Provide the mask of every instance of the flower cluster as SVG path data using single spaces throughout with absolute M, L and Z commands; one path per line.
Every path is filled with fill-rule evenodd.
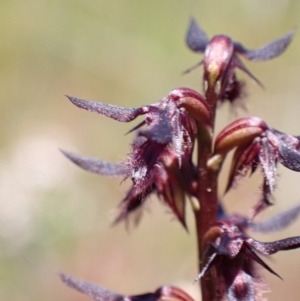
M 294 31 L 258 49 L 249 50 L 239 43 L 224 35 L 216 35 L 211 40 L 192 18 L 186 37 L 187 47 L 196 52 L 204 53 L 204 58 L 197 66 L 203 64 L 203 84 L 205 97 L 190 88 L 182 87 L 172 90 L 167 96 L 152 104 L 134 108 L 124 108 L 99 102 L 89 101 L 68 96 L 69 100 L 77 107 L 106 116 L 120 122 L 130 122 L 143 115 L 144 120 L 130 130 L 136 133 L 127 160 L 116 164 L 63 151 L 66 156 L 81 168 L 101 175 L 131 179 L 132 185 L 120 204 L 115 223 L 125 220 L 135 212 L 135 222 L 139 221 L 142 206 L 152 194 L 156 194 L 170 209 L 183 226 L 187 227 L 185 213 L 186 197 L 197 201 L 192 202 L 196 223 L 200 265 L 197 280 L 201 279 L 203 301 L 220 301 L 226 298 L 230 301 L 262 301 L 262 282 L 255 268 L 256 263 L 280 278 L 277 273 L 263 261 L 260 255 L 268 256 L 280 251 L 300 248 L 300 237 L 293 237 L 271 242 L 262 242 L 249 237 L 248 231 L 266 233 L 279 230 L 290 225 L 300 214 L 300 204 L 266 221 L 258 223 L 254 220 L 255 216 L 270 204 L 270 198 L 276 187 L 277 168 L 278 162 L 294 171 L 300 171 L 300 137 L 283 133 L 271 127 L 259 117 L 247 117 L 238 119 L 227 126 L 214 138 L 214 132 L 217 103 L 229 102 L 234 105 L 244 94 L 243 89 L 244 83 L 237 79 L 236 69 L 242 70 L 260 85 L 263 86 L 250 72 L 242 62 L 241 57 L 253 61 L 265 61 L 281 55 L 292 41 Z M 234 152 L 227 184 L 226 192 L 236 186 L 239 179 L 260 169 L 263 175 L 261 196 L 250 217 L 239 214 L 226 216 L 218 198 L 217 185 L 218 176 L 227 155 L 232 149 Z M 62 273 L 60 278 L 69 286 L 99 301 L 156 301 L 160 300 L 193 301 L 191 297 L 180 289 L 172 286 L 162 286 L 153 293 L 130 296 L 118 295 L 98 286 L 76 280 Z M 197 165 L 192 161 L 196 143 L 198 154 Z

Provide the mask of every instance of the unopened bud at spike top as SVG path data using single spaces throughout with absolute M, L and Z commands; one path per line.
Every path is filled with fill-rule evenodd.
M 209 86 L 214 86 L 218 80 L 222 77 L 233 55 L 234 47 L 233 43 L 229 37 L 222 35 L 218 35 L 213 37 L 206 48 L 204 58 L 204 69 L 205 71 L 204 76 L 207 81 Z

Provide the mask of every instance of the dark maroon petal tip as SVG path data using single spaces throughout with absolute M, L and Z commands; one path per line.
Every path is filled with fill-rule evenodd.
M 155 190 L 155 186 L 153 183 L 151 186 L 145 189 L 141 192 L 136 186 L 132 186 L 127 193 L 125 197 L 119 205 L 117 215 L 114 220 L 112 225 L 114 226 L 118 224 L 125 220 L 127 229 L 129 226 L 129 218 L 132 217 L 134 226 L 137 226 L 140 221 L 142 214 L 141 210 L 145 204 L 147 199 Z
M 206 34 L 200 27 L 197 23 L 197 21 L 193 18 L 191 18 L 188 31 L 186 37 L 186 41 L 187 45 L 192 51 L 199 52 L 204 52 L 209 40 Z
M 240 59 L 236 56 L 234 58 L 234 65 L 238 68 L 244 72 L 255 82 L 263 89 L 265 89 L 264 85 L 252 74 Z
M 244 46 L 239 43 L 234 43 L 235 47 L 235 50 L 241 54 L 246 58 L 252 61 L 263 61 L 271 59 L 276 57 L 283 53 L 286 49 L 292 40 L 295 33 L 295 30 L 291 30 L 291 31 L 282 37 L 269 43 L 265 45 L 260 48 L 252 50 L 247 50 Z
M 262 266 L 271 273 L 279 278 L 283 280 L 279 274 L 278 274 L 262 260 L 251 248 L 252 247 L 246 246 L 247 249 L 249 253 L 250 257 Z
M 61 150 L 62 153 L 69 159 L 78 166 L 85 170 L 102 175 L 107 176 L 116 177 L 127 176 L 129 172 L 128 167 L 124 164 L 117 164 L 111 163 L 97 159 L 79 155 Z
M 118 121 L 123 122 L 129 122 L 133 120 L 140 115 L 146 113 L 147 109 L 146 107 L 136 108 L 124 108 L 112 105 L 99 102 L 89 101 L 73 97 L 66 95 L 66 96 L 72 103 L 78 107 L 86 110 L 92 112 L 104 115 Z

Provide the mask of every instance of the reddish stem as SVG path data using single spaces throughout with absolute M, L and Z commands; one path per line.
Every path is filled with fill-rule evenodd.
M 205 129 L 199 127 L 198 134 L 198 162 L 199 184 L 198 198 L 200 205 L 200 210 L 194 210 L 195 215 L 197 234 L 198 251 L 199 271 L 203 268 L 201 260 L 201 256 L 203 253 L 203 238 L 209 228 L 215 223 L 217 216 L 218 205 L 217 184 L 218 172 L 214 170 L 207 168 L 207 161 L 212 155 L 212 150 L 213 136 L 215 121 L 215 116 L 217 97 L 213 87 L 207 89 L 206 94 L 206 98 L 211 107 L 211 112 L 212 112 L 209 130 Z M 202 301 L 212 301 L 216 300 L 216 289 L 213 277 L 211 273 L 206 273 L 201 279 L 201 283 Z

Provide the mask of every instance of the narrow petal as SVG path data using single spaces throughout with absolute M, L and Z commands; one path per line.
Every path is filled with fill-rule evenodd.
M 193 51 L 198 52 L 204 52 L 209 40 L 206 34 L 200 27 L 197 23 L 197 21 L 193 18 L 191 18 L 188 31 L 187 30 L 186 39 L 186 43 L 189 48 Z
M 238 68 L 244 72 L 253 80 L 263 89 L 264 89 L 264 87 L 262 83 L 252 74 L 240 59 L 236 56 L 234 58 L 233 64 Z
M 130 190 L 127 193 L 125 197 L 120 204 L 118 208 L 118 212 L 116 217 L 114 220 L 113 225 L 115 225 L 123 221 L 129 222 L 128 221 L 129 217 L 133 216 L 133 221 L 135 226 L 137 226 L 140 221 L 141 217 L 141 211 L 142 207 L 146 201 L 146 200 L 155 190 L 156 189 L 154 183 L 153 185 L 149 187 L 143 191 L 142 192 L 134 186 L 132 186 Z
M 225 193 L 226 193 L 237 183 L 239 179 L 247 173 L 249 169 L 253 166 L 253 162 L 257 161 L 257 156 L 259 152 L 260 147 L 259 143 L 257 143 L 254 139 L 253 143 L 240 145 L 235 151 L 232 160 L 230 171 L 226 188 Z
M 147 112 L 147 107 L 135 108 L 124 108 L 112 105 L 99 102 L 89 101 L 69 96 L 67 96 L 72 103 L 78 107 L 89 111 L 92 112 L 104 115 L 118 121 L 123 122 L 129 122 L 133 120 L 140 115 L 141 115 Z
M 247 252 L 248 250 L 249 254 L 253 260 L 254 260 L 266 269 L 271 273 L 278 277 L 278 278 L 282 279 L 279 275 L 264 262 L 250 247 L 247 247 Z
M 162 197 L 164 201 L 168 206 L 179 221 L 183 226 L 186 230 L 187 229 L 185 213 L 185 205 L 186 201 L 185 200 L 185 196 L 184 192 L 178 183 L 172 183 L 169 179 L 165 179 L 165 180 L 160 179 L 160 181 L 156 183 L 158 184 L 157 189 L 158 195 Z
M 174 150 L 177 158 L 179 167 L 181 167 L 182 162 L 183 144 L 184 143 L 183 136 L 184 132 L 181 125 L 180 118 L 180 113 L 176 110 L 172 119 L 173 135 L 172 139 L 173 143 Z
M 178 160 L 173 152 L 168 154 L 164 156 L 163 164 L 164 168 L 156 175 L 155 182 L 157 185 L 157 191 L 159 196 L 162 197 L 165 202 L 172 211 L 175 216 L 181 223 L 185 229 L 187 229 L 185 212 L 186 208 L 186 196 L 193 196 L 197 191 L 197 174 L 196 169 L 192 162 L 190 161 L 183 160 L 180 169 L 178 165 Z
M 263 233 L 270 233 L 282 230 L 286 228 L 292 224 L 299 217 L 300 213 L 300 204 L 297 205 L 270 218 L 265 221 L 258 223 L 250 222 L 248 225 L 249 229 L 256 232 Z
M 252 61 L 265 61 L 276 57 L 283 53 L 286 49 L 292 40 L 295 33 L 295 30 L 293 30 L 288 33 L 282 37 L 265 45 L 260 48 L 253 50 L 247 50 L 244 46 L 239 43 L 235 43 L 235 50 L 241 54 L 246 58 Z
M 251 211 L 251 215 L 250 219 L 252 220 L 260 213 L 265 209 L 274 204 L 270 201 L 271 194 L 270 193 L 269 185 L 266 183 L 266 179 L 264 177 L 262 193 L 259 200 L 258 201 L 254 206 Z
M 265 122 L 261 119 L 257 117 L 245 117 L 247 118 L 242 118 L 235 121 L 230 124 L 221 131 L 217 137 L 215 143 L 215 154 L 223 154 L 228 152 L 232 149 L 238 146 L 246 143 L 251 141 L 256 137 L 261 135 L 268 127 Z
M 141 122 L 134 127 L 125 134 L 126 135 L 127 135 L 132 132 L 138 129 L 146 124 L 146 121 L 145 120 Z
M 79 155 L 61 150 L 62 153 L 69 159 L 78 166 L 85 170 L 102 175 L 106 176 L 117 177 L 122 177 L 127 176 L 129 172 L 129 168 L 124 164 L 117 164 L 111 163 L 97 159 Z
M 183 75 L 189 73 L 194 70 L 201 66 L 203 64 L 203 60 L 201 60 L 201 61 L 185 70 L 185 71 L 182 72 Z
M 300 171 L 300 152 L 294 148 L 292 148 L 288 145 L 283 143 L 281 143 L 278 148 L 279 156 L 279 160 L 281 164 L 290 169 L 294 171 Z
M 93 284 L 83 281 L 78 280 L 68 275 L 63 273 L 59 273 L 59 275 L 62 281 L 69 287 L 75 290 L 88 296 L 94 300 L 97 301 L 121 301 L 125 300 L 124 296 L 114 293 L 103 288 L 97 285 Z

